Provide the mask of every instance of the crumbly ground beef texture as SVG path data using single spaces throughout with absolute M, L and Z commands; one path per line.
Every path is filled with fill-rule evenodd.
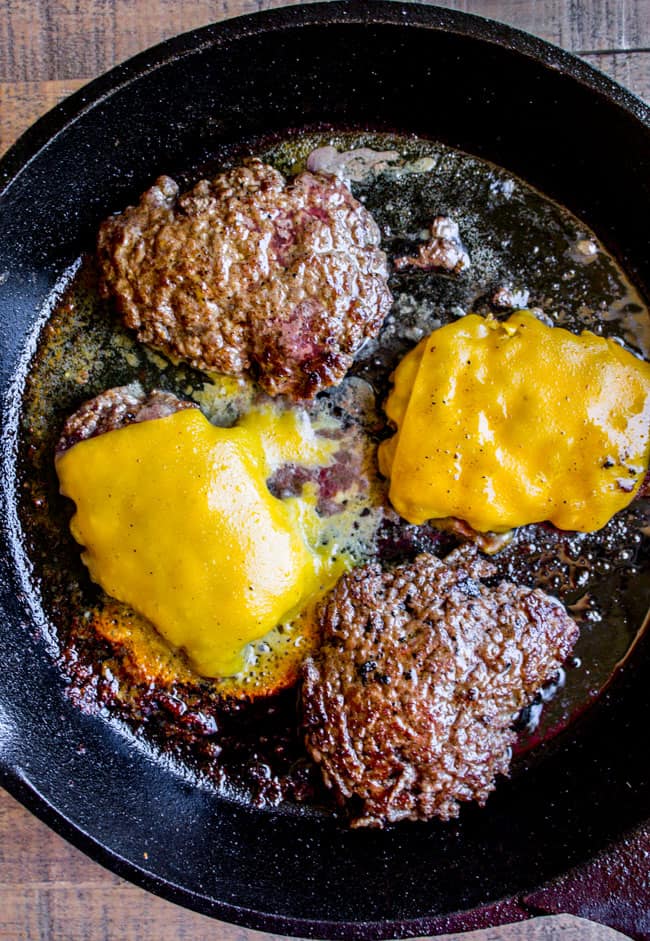
M 147 394 L 138 383 L 134 383 L 127 386 L 117 387 L 107 390 L 94 398 L 85 402 L 67 419 L 56 447 L 56 453 L 60 454 L 79 442 L 136 423 L 166 417 L 184 409 L 197 407 L 194 404 L 180 399 L 174 394 L 157 389 Z
M 480 558 L 472 546 L 454 551 L 445 561 L 424 553 L 412 563 L 385 570 L 374 562 L 347 573 L 317 611 L 322 630 L 322 648 L 304 667 L 302 704 L 307 750 L 320 766 L 325 783 L 349 809 L 353 826 L 380 826 L 402 820 L 450 819 L 458 815 L 461 802 L 474 801 L 484 804 L 499 774 L 507 775 L 514 739 L 513 720 L 541 686 L 555 675 L 577 640 L 578 628 L 559 602 L 537 589 L 533 590 L 504 582 L 489 588 L 479 581 L 492 573 L 492 565 Z
M 256 159 L 207 181 L 203 180 L 182 196 L 174 180 L 162 176 L 142 197 L 138 205 L 106 220 L 99 229 L 98 250 L 103 295 L 114 297 L 125 324 L 137 331 L 138 340 L 206 372 L 254 375 L 269 395 L 285 394 L 298 401 L 341 381 L 363 341 L 376 335 L 391 305 L 386 256 L 380 249 L 380 232 L 371 215 L 352 195 L 346 185 L 334 177 L 304 172 L 288 183 L 278 171 Z

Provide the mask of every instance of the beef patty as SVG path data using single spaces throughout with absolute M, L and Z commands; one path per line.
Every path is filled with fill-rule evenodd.
M 454 552 L 444 561 L 424 553 L 412 563 L 386 571 L 373 562 L 346 574 L 317 611 L 323 633 L 320 653 L 305 663 L 302 696 L 307 749 L 321 768 L 325 782 L 349 808 L 353 826 L 381 826 L 404 819 L 452 818 L 458 815 L 460 802 L 473 800 L 483 805 L 495 785 L 496 774 L 507 774 L 514 740 L 513 720 L 544 682 L 555 675 L 578 637 L 578 628 L 559 602 L 541 592 L 503 582 L 491 589 L 478 581 L 492 572 L 491 564 L 481 560 L 471 546 Z
M 288 184 L 280 173 L 256 159 L 207 181 L 203 180 L 183 196 L 172 179 L 163 176 L 142 197 L 139 204 L 105 221 L 99 231 L 98 248 L 104 296 L 114 295 L 126 325 L 136 330 L 140 341 L 203 370 L 238 376 L 252 371 L 267 392 L 305 399 L 342 380 L 363 340 L 376 335 L 391 304 L 386 257 L 379 247 L 380 233 L 371 215 L 337 178 L 305 172 Z
M 90 438 L 139 422 L 166 417 L 184 409 L 196 407 L 194 404 L 180 399 L 172 393 L 158 390 L 147 393 L 136 383 L 130 385 L 112 388 L 84 403 L 67 419 L 56 447 L 56 453 L 61 454 L 78 442 Z

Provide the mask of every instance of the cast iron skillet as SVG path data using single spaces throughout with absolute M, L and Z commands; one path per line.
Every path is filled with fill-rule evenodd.
M 526 780 L 503 781 L 485 811 L 466 807 L 458 824 L 403 826 L 384 832 L 346 831 L 330 822 L 239 807 L 186 783 L 98 718 L 86 717 L 70 704 L 47 652 L 38 597 L 15 514 L 14 450 L 21 385 L 45 305 L 61 272 L 92 243 L 99 220 L 132 200 L 156 174 L 198 165 L 222 144 L 313 124 L 414 132 L 479 155 L 509 169 L 571 209 L 598 233 L 647 297 L 650 291 L 647 221 L 650 216 L 650 112 L 641 102 L 585 64 L 527 35 L 478 18 L 430 7 L 382 3 L 336 3 L 269 12 L 212 26 L 171 40 L 113 70 L 53 110 L 21 139 L 0 165 L 0 268 L 2 435 L 2 523 L 5 541 L 0 560 L 1 603 L 0 770 L 3 785 L 41 818 L 112 870 L 176 902 L 229 921 L 302 936 L 383 938 L 456 929 L 524 914 L 518 899 L 636 829 L 641 846 L 650 812 L 650 771 L 647 758 L 647 717 L 650 704 L 650 643 L 642 637 L 606 694 L 554 744 Z M 620 927 L 643 936 L 643 898 Z

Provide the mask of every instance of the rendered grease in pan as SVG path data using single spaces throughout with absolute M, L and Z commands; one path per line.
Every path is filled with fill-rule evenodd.
M 97 271 L 90 255 L 82 264 L 42 334 L 25 393 L 21 458 L 24 483 L 20 513 L 31 542 L 31 556 L 56 639 L 54 654 L 79 707 L 121 724 L 125 734 L 162 754 L 196 783 L 255 805 L 334 809 L 305 753 L 297 727 L 295 688 L 252 702 L 224 697 L 216 685 L 198 678 L 140 622 L 137 627 L 149 641 L 149 662 L 138 672 L 124 631 L 135 614 L 108 599 L 89 581 L 68 528 L 71 508 L 61 499 L 51 457 L 64 420 L 81 402 L 110 387 L 136 381 L 195 399 L 214 422 L 231 424 L 256 394 L 248 385 L 225 392 L 188 367 L 174 364 L 138 345 L 97 295 Z M 481 160 L 437 144 L 402 136 L 317 133 L 264 143 L 250 151 L 289 175 L 301 171 L 316 148 L 330 171 L 341 173 L 377 220 L 389 259 L 416 255 L 435 216 L 446 216 L 457 224 L 471 263 L 460 274 L 404 269 L 390 278 L 395 302 L 378 338 L 365 344 L 344 384 L 321 395 L 312 408 L 329 411 L 341 424 L 363 434 L 369 449 L 389 433 L 381 408 L 397 361 L 429 331 L 467 312 L 507 314 L 507 304 L 524 304 L 550 323 L 615 337 L 637 355 L 650 355 L 650 320 L 645 304 L 594 234 L 566 211 L 508 173 Z M 562 599 L 580 624 L 581 636 L 566 676 L 559 677 L 520 718 L 521 734 L 513 772 L 543 757 L 544 748 L 530 749 L 563 728 L 598 695 L 635 640 L 650 603 L 650 508 L 648 499 L 637 499 L 596 534 L 574 534 L 543 525 L 525 526 L 495 558 L 500 578 L 540 587 Z M 453 535 L 403 523 L 385 504 L 385 486 L 368 471 L 370 485 L 347 534 L 358 562 L 375 554 L 389 561 L 407 558 L 424 549 L 443 555 L 456 543 Z M 179 182 L 184 186 L 242 160 L 242 148 L 218 154 L 211 164 L 189 169 Z M 158 687 L 147 680 L 152 672 L 169 680 Z M 341 159 L 332 149 L 366 151 Z M 155 167 L 143 187 L 168 168 Z M 289 488 L 300 483 L 286 479 L 278 484 Z

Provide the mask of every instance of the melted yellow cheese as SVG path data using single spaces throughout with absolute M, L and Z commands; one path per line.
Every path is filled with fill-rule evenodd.
M 390 500 L 397 511 L 410 522 L 420 524 L 429 519 L 455 517 L 466 520 L 475 530 L 500 532 L 529 523 L 548 520 L 564 530 L 596 531 L 632 500 L 643 478 L 650 454 L 650 365 L 637 359 L 612 341 L 584 332 L 578 337 L 565 330 L 544 325 L 527 311 L 518 311 L 504 323 L 470 314 L 432 333 L 402 360 L 394 376 L 394 384 L 385 411 L 397 427 L 397 434 L 379 447 L 379 470 L 390 479 Z
M 313 598 L 331 585 L 348 563 L 337 555 L 336 544 L 319 545 L 319 528 L 313 492 L 304 499 L 278 500 L 265 487 L 269 472 L 280 463 L 300 458 L 302 464 L 317 463 L 336 448 L 334 442 L 316 440 L 306 418 L 295 412 L 278 413 L 269 409 L 254 412 L 233 429 L 213 427 L 198 410 L 184 410 L 165 418 L 134 424 L 78 443 L 56 460 L 62 493 L 74 500 L 77 509 L 70 526 L 75 539 L 85 547 L 82 557 L 92 577 L 111 596 L 125 602 L 149 619 L 172 645 L 185 650 L 194 669 L 205 676 L 229 676 L 243 669 L 246 645 L 262 637 L 282 621 L 290 620 Z

